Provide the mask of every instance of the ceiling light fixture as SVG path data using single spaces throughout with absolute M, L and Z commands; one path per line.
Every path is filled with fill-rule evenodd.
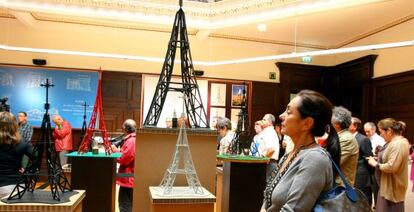
M 257 29 L 259 32 L 263 32 L 267 31 L 267 25 L 263 23 L 257 25 Z
M 285 54 L 247 58 L 232 60 L 228 60 L 212 62 L 200 61 L 193 61 L 193 64 L 197 65 L 208 66 L 216 66 L 225 65 L 246 63 L 255 62 L 260 62 L 272 60 L 277 60 L 293 58 L 298 58 L 306 56 L 314 56 L 329 55 L 374 50 L 403 47 L 414 46 L 414 40 L 406 41 L 399 42 L 378 44 L 334 49 L 323 50 L 306 52 Z M 32 52 L 41 53 L 56 54 L 67 55 L 82 56 L 104 58 L 122 59 L 142 61 L 151 62 L 164 62 L 164 58 L 158 57 L 154 57 L 140 56 L 119 54 L 90 52 L 76 51 L 45 49 L 36 48 L 20 47 L 4 45 L 0 45 L 0 49 L 10 51 Z M 180 63 L 180 60 L 175 60 L 176 63 Z

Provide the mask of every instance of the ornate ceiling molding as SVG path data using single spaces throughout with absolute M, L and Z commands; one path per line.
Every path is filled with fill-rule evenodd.
M 242 15 L 248 13 L 291 5 L 291 4 L 305 2 L 312 2 L 316 0 L 237 0 L 224 0 L 215 2 L 212 1 L 207 3 L 195 1 L 184 1 L 183 6 L 188 16 L 199 18 L 219 18 L 222 16 L 227 16 Z M 124 10 L 138 12 L 155 15 L 174 15 L 178 8 L 178 0 L 101 0 L 38 0 L 38 2 L 60 5 L 89 7 L 94 8 L 104 8 L 114 10 Z
M 188 24 L 193 24 L 196 28 L 211 29 L 222 28 L 228 26 L 233 26 L 276 18 L 284 18 L 319 11 L 378 2 L 390 0 L 343 0 L 339 1 L 325 0 L 225 0 L 222 1 L 206 3 L 195 1 L 185 1 L 183 8 L 188 18 Z M 27 12 L 57 13 L 76 16 L 93 16 L 96 18 L 117 18 L 127 20 L 134 19 L 135 22 L 143 22 L 150 23 L 167 24 L 166 19 L 172 19 L 178 8 L 178 0 L 72 0 L 0 0 L 0 4 L 11 9 Z
M 278 7 L 287 7 L 290 5 L 306 2 L 313 2 L 317 0 L 224 0 L 224 1 L 208 3 L 187 1 L 184 2 L 184 8 L 187 15 L 193 10 L 192 15 L 205 16 L 210 18 L 215 17 L 224 17 L 220 15 L 230 15 L 253 12 Z M 130 11 L 142 11 L 148 14 L 167 14 L 174 15 L 178 7 L 178 0 L 87 0 L 43 0 L 31 1 L 27 0 L 27 2 L 35 2 L 45 4 L 61 5 L 75 7 L 82 7 L 101 8 Z M 97 18 L 63 14 L 55 14 L 39 12 L 30 12 L 35 19 L 39 21 L 45 21 L 89 25 L 137 30 L 170 33 L 171 28 L 170 23 L 167 25 L 145 24 L 132 21 L 127 21 Z M 404 17 L 352 38 L 331 46 L 325 46 L 308 43 L 299 43 L 270 39 L 264 39 L 253 37 L 214 33 L 210 34 L 209 37 L 215 38 L 236 40 L 269 44 L 300 47 L 316 49 L 331 49 L 340 48 L 398 25 L 414 19 L 414 14 Z M 9 18 L 15 18 L 9 11 L 13 9 L 5 8 L 0 3 L 0 17 Z M 189 27 L 188 30 L 189 35 L 196 35 L 199 30 Z M 367 0 L 370 1 L 389 1 L 387 0 Z
M 340 43 L 330 46 L 317 45 L 308 43 L 297 43 L 286 41 L 259 38 L 225 34 L 213 33 L 209 34 L 209 37 L 214 38 L 234 40 L 262 43 L 268 44 L 307 48 L 323 50 L 341 48 L 358 41 L 381 32 L 412 20 L 414 20 L 414 13 L 398 19 L 379 27 Z M 116 21 L 109 22 L 104 20 L 82 18 L 82 19 L 70 16 L 55 15 L 38 13 L 31 13 L 35 20 L 40 21 L 47 21 L 61 23 L 65 23 L 86 25 L 107 27 L 127 29 L 147 31 L 167 33 L 171 33 L 171 26 L 167 27 L 145 26 L 141 24 Z M 0 17 L 5 18 L 15 18 L 9 11 L 8 9 L 0 8 Z M 196 35 L 199 30 L 188 28 L 188 34 L 194 36 Z
M 7 18 L 16 18 L 7 10 L 9 9 L 3 8 L 0 7 L 0 17 Z
M 38 13 L 31 13 L 35 20 L 40 21 L 47 21 L 61 23 L 79 24 L 84 25 L 96 26 L 116 28 L 127 29 L 137 30 L 148 31 L 156 32 L 171 33 L 171 26 L 165 27 L 159 26 L 159 27 L 151 25 L 151 26 L 148 25 L 144 26 L 144 25 L 131 22 L 112 21 L 95 19 L 89 18 L 75 18 L 71 16 L 52 15 L 48 14 Z M 195 29 L 187 29 L 188 35 L 195 35 L 199 31 Z

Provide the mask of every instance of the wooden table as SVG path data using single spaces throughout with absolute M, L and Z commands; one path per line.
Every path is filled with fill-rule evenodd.
M 15 212 L 43 212 L 47 211 L 60 212 L 82 212 L 82 202 L 85 197 L 85 190 L 74 190 L 78 192 L 78 193 L 70 197 L 70 202 L 56 204 L 34 203 L 19 203 L 7 204 L 1 201 L 0 202 L 0 211 Z
M 158 186 L 149 187 L 151 200 L 151 212 L 210 212 L 214 212 L 214 206 L 216 199 L 209 191 L 203 188 L 203 194 L 194 194 L 189 187 L 173 187 L 172 194 L 168 195 L 162 195 L 162 188 Z
M 116 162 L 117 158 L 121 157 L 121 153 L 114 153 L 110 155 L 106 155 L 105 153 L 93 154 L 90 152 L 80 155 L 76 152 L 73 152 L 66 155 L 72 158 L 71 179 L 71 184 L 73 189 L 82 189 L 86 190 L 86 197 L 83 206 L 83 211 L 88 212 L 115 212 L 115 196 Z
M 221 208 L 216 208 L 216 212 L 245 212 L 260 211 L 263 199 L 263 194 L 266 184 L 266 168 L 270 158 L 263 158 L 248 156 L 241 156 L 219 155 L 218 154 L 217 159 L 223 161 L 223 169 L 217 172 L 217 197 L 221 196 L 217 204 Z

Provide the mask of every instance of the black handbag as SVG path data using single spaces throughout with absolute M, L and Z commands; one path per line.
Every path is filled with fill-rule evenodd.
M 313 209 L 314 212 L 322 212 L 333 211 L 338 212 L 342 211 L 353 212 L 368 212 L 372 210 L 365 195 L 359 190 L 351 186 L 337 165 L 332 159 L 329 154 L 325 152 L 328 156 L 341 179 L 344 183 L 345 187 L 336 185 L 334 179 L 332 189 L 328 191 L 321 194 L 316 203 Z

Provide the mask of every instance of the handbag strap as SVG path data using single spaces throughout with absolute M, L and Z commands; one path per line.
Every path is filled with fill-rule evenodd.
M 359 198 L 357 193 L 356 191 L 350 184 L 344 175 L 341 171 L 337 164 L 334 162 L 331 156 L 328 152 L 324 151 L 327 156 L 328 156 L 337 172 L 343 182 L 345 186 L 346 194 L 349 199 L 354 202 L 358 201 Z M 335 177 L 333 180 L 333 187 L 335 187 Z

